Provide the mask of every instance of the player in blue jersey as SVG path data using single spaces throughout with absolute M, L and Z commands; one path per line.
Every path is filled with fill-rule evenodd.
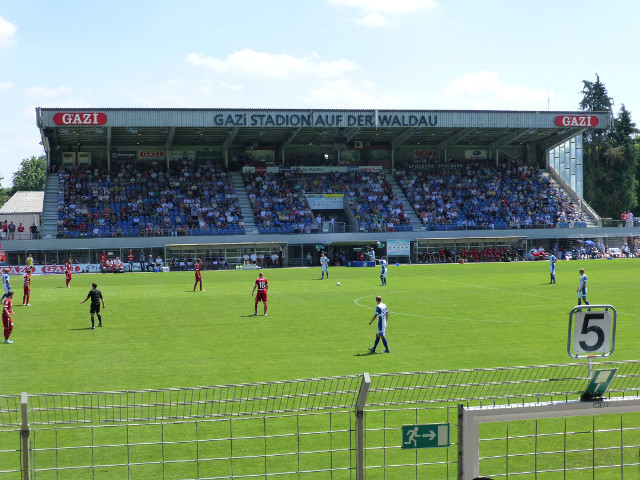
M 577 290 L 578 296 L 578 305 L 581 305 L 583 299 L 586 305 L 589 305 L 589 302 L 587 300 L 587 277 L 585 273 L 584 274 L 584 269 L 580 268 L 579 270 L 580 276 L 579 285 Z
M 555 274 L 556 258 L 554 254 L 552 253 L 549 258 L 550 272 L 550 280 L 549 284 L 554 284 L 556 283 Z
M 9 273 L 11 269 L 7 268 L 6 267 L 3 271 L 2 277 L 3 293 L 2 299 L 0 301 L 4 300 L 7 296 L 8 293 L 11 292 L 10 277 Z
M 375 350 L 381 338 L 385 349 L 382 353 L 390 353 L 387 341 L 385 335 L 387 323 L 389 316 L 389 312 L 387 307 L 382 301 L 381 295 L 376 297 L 377 306 L 374 314 L 369 324 L 370 326 L 377 317 L 378 321 L 377 330 L 375 342 L 373 347 L 369 347 L 370 351 L 375 353 Z
M 329 258 L 325 256 L 324 252 L 322 252 L 320 257 L 321 271 L 322 275 L 321 279 L 325 279 L 324 278 L 326 272 L 326 277 L 328 280 L 329 276 L 328 270 L 329 262 Z
M 387 270 L 388 264 L 384 256 L 382 257 L 381 257 L 379 261 L 381 268 L 380 278 L 381 280 L 381 286 L 386 286 L 387 282 Z

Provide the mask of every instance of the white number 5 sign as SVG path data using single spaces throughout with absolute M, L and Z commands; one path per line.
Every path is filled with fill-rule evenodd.
M 570 314 L 567 350 L 569 355 L 573 358 L 583 358 L 588 356 L 607 357 L 611 355 L 615 348 L 616 312 L 615 308 L 609 305 L 586 305 L 573 307 Z

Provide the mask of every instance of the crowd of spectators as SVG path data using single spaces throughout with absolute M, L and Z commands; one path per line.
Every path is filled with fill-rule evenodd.
M 361 231 L 391 231 L 408 229 L 411 221 L 405 215 L 402 201 L 392 192 L 392 188 L 382 172 L 355 172 L 299 173 L 285 172 L 283 173 L 244 173 L 244 181 L 256 222 L 261 232 L 313 233 L 321 229 L 322 216 L 314 217 L 305 195 L 310 194 L 344 194 Z
M 232 234 L 244 234 L 244 225 L 237 196 L 230 177 L 226 171 L 212 163 L 200 163 L 184 160 L 172 162 L 169 167 L 159 162 L 129 164 L 113 167 L 110 172 L 96 168 L 74 167 L 70 169 L 62 168 L 58 173 L 60 185 L 58 196 L 58 237 L 157 236 Z
M 58 220 L 58 237 L 170 236 L 191 235 L 245 234 L 244 225 L 238 199 L 228 172 L 215 164 L 183 160 L 171 162 L 168 168 L 164 162 L 115 164 L 109 172 L 103 168 L 79 166 L 59 169 Z M 496 166 L 481 162 L 467 163 L 459 171 L 433 172 L 397 170 L 396 178 L 421 221 L 428 229 L 531 228 L 586 226 L 580 206 L 573 203 L 563 191 L 555 189 L 549 180 L 532 167 L 516 161 L 506 161 Z M 269 173 L 244 173 L 243 178 L 255 220 L 260 233 L 311 233 L 322 231 L 322 215 L 313 215 L 306 194 L 344 194 L 360 231 L 403 231 L 412 229 L 402 201 L 393 191 L 383 172 L 351 172 L 299 173 L 293 172 Z
M 429 229 L 526 228 L 540 228 L 570 226 L 586 226 L 583 214 L 562 191 L 555 189 L 548 178 L 543 177 L 536 169 L 516 161 L 509 161 L 494 167 L 480 162 L 468 164 L 459 172 L 436 173 L 397 171 L 396 177 L 423 224 Z
M 4 220 L 4 222 L 0 224 L 0 239 L 11 240 L 36 239 L 39 238 L 39 231 L 38 227 L 34 222 L 29 229 L 29 233 L 25 232 L 25 227 L 20 221 L 17 227 L 13 221 Z
M 455 263 L 478 262 L 500 262 L 519 261 L 524 260 L 524 249 L 516 247 L 492 247 L 486 246 L 480 248 L 476 247 L 465 249 L 450 249 L 447 247 L 441 247 L 438 249 L 432 249 L 420 250 L 418 253 L 418 259 L 419 263 Z
M 261 233 L 277 232 L 282 233 L 311 233 L 312 229 L 317 230 L 314 216 L 308 204 L 305 194 L 304 185 L 297 183 L 299 178 L 288 171 L 287 173 L 244 173 L 243 178 L 255 220 Z
M 225 258 L 221 253 L 213 253 L 199 257 L 202 261 L 201 266 L 201 270 L 226 270 L 230 268 L 229 264 Z M 173 256 L 168 260 L 170 271 L 194 271 L 195 262 L 199 259 L 191 255 L 179 256 L 177 257 Z

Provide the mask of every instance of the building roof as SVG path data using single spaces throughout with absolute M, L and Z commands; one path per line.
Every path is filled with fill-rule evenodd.
M 45 150 L 90 151 L 94 148 L 136 150 L 191 150 L 201 148 L 287 149 L 291 147 L 343 145 L 347 148 L 362 149 L 413 147 L 421 149 L 476 148 L 500 149 L 506 146 L 517 146 L 533 143 L 546 148 L 559 144 L 580 133 L 595 130 L 605 130 L 612 125 L 610 112 L 558 111 L 482 111 L 460 110 L 396 110 L 238 109 L 70 108 L 45 108 L 37 107 L 37 120 Z
M 44 191 L 18 191 L 10 198 L 0 210 L 0 215 L 42 213 L 43 207 Z

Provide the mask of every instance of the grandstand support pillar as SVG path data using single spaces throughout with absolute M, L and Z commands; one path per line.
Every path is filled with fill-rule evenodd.
M 364 463 L 364 410 L 370 386 L 370 376 L 368 372 L 363 372 L 362 383 L 361 383 L 356 404 L 356 417 L 355 421 L 356 439 L 356 480 L 365 480 Z
M 29 460 L 30 456 L 29 445 L 29 438 L 30 434 L 28 416 L 27 399 L 28 397 L 27 392 L 21 392 L 21 415 L 22 419 L 21 430 L 22 465 L 22 480 L 30 480 L 30 465 Z

